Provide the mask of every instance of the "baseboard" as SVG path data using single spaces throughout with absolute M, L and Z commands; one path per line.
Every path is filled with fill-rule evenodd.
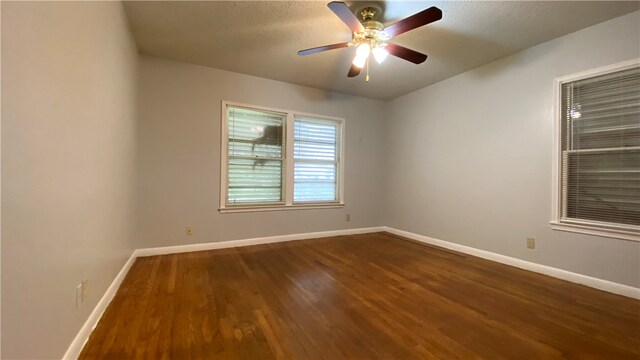
M 141 257 L 170 254 L 179 253 L 209 250 L 265 244 L 299 240 L 320 238 L 336 236 L 360 234 L 378 232 L 384 231 L 385 227 L 370 227 L 368 228 L 361 228 L 305 233 L 247 239 L 205 243 L 174 246 L 139 249 L 134 252 L 135 257 Z
M 605 291 L 616 294 L 636 299 L 640 299 L 640 288 L 630 286 L 588 276 L 556 268 L 527 261 L 511 257 L 454 243 L 385 226 L 383 231 L 396 235 L 420 242 L 441 247 L 475 256 L 542 274 Z
M 120 285 L 123 281 L 136 259 L 135 252 L 134 251 L 115 278 L 95 307 L 68 348 L 62 359 L 77 359 L 79 356 L 91 333 L 98 323 L 110 303 L 114 297 Z

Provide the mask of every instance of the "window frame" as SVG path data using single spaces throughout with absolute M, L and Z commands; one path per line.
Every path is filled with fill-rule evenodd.
M 219 213 L 225 213 L 271 211 L 340 208 L 344 207 L 344 187 L 345 119 L 343 118 L 269 107 L 222 100 L 221 105 L 220 164 L 220 190 Z M 273 203 L 231 204 L 227 202 L 228 192 L 228 110 L 229 106 L 276 113 L 287 114 L 283 128 L 284 138 L 282 172 L 282 182 L 283 202 Z M 294 202 L 293 198 L 294 186 L 294 129 L 296 116 L 305 117 L 335 122 L 338 126 L 338 159 L 336 189 L 336 200 L 317 202 Z
M 640 58 L 638 58 L 572 74 L 554 79 L 553 90 L 554 101 L 553 112 L 553 138 L 552 161 L 552 208 L 550 225 L 552 229 L 571 232 L 640 242 L 640 226 L 627 225 L 604 222 L 575 219 L 562 219 L 562 180 L 563 176 L 562 161 L 563 152 L 562 147 L 562 85 L 568 83 L 628 69 L 640 66 Z

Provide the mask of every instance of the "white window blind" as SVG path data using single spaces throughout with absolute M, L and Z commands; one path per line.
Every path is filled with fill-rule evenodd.
M 294 202 L 316 202 L 337 201 L 337 189 L 339 162 L 339 124 L 333 121 L 316 119 L 307 117 L 296 116 L 294 128 Z
M 624 70 L 562 84 L 562 188 L 561 221 L 570 222 L 585 222 L 606 227 L 627 228 L 636 229 L 640 224 L 640 67 L 635 67 Z
M 231 205 L 236 204 L 246 204 L 279 203 L 284 201 L 283 193 L 284 128 L 287 114 L 230 106 L 227 109 L 228 150 L 227 155 L 227 203 Z

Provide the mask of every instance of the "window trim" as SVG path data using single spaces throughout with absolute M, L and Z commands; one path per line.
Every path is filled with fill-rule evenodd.
M 249 212 L 312 209 L 327 209 L 344 207 L 344 187 L 345 119 L 343 118 L 269 107 L 222 100 L 221 105 L 220 164 L 220 186 L 219 213 Z M 282 189 L 284 196 L 284 200 L 276 203 L 232 204 L 227 204 L 227 192 L 228 154 L 227 149 L 228 145 L 227 110 L 228 106 L 232 106 L 261 111 L 265 111 L 286 114 L 286 118 L 284 126 L 285 135 L 282 180 Z M 338 153 L 337 185 L 336 194 L 337 200 L 324 202 L 293 202 L 294 179 L 293 175 L 294 167 L 293 148 L 294 142 L 294 122 L 296 116 L 307 117 L 336 122 L 339 126 Z
M 562 219 L 562 205 L 562 143 L 561 139 L 562 133 L 562 104 L 561 99 L 562 85 L 566 83 L 624 70 L 640 65 L 640 58 L 629 60 L 560 77 L 554 79 L 553 90 L 554 101 L 553 112 L 553 137 L 552 160 L 552 206 L 550 226 L 554 230 L 564 231 L 640 242 L 640 226 L 629 226 L 620 224 L 574 219 Z

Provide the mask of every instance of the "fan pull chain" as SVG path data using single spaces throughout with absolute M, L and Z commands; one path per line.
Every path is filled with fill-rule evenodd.
M 365 82 L 368 83 L 369 81 L 369 65 L 370 59 L 368 58 L 366 62 L 366 73 Z

